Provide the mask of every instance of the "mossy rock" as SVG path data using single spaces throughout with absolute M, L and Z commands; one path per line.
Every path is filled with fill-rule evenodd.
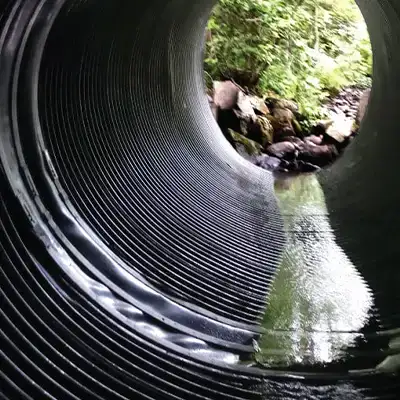
M 281 99 L 279 101 L 278 99 L 274 105 L 275 108 L 283 109 L 287 109 L 291 111 L 293 113 L 297 113 L 299 112 L 299 108 L 298 104 L 291 100 Z
M 280 123 L 284 125 L 289 124 L 294 120 L 294 116 L 293 112 L 289 109 L 283 108 L 275 108 L 273 111 L 273 115 Z
M 252 156 L 256 156 L 261 154 L 263 149 L 262 145 L 250 139 L 239 133 L 232 130 L 232 129 L 228 129 L 229 133 L 234 143 L 243 145 L 244 148 L 248 154 Z
M 283 123 L 275 117 L 272 115 L 267 115 L 266 117 L 269 121 L 272 126 L 274 131 L 276 132 L 282 129 L 287 125 Z
M 256 120 L 249 121 L 247 125 L 246 135 L 249 139 L 254 141 L 260 144 L 264 148 L 273 143 L 274 129 L 269 119 L 263 116 L 257 116 Z
M 292 125 L 297 137 L 303 138 L 304 136 L 304 134 L 303 129 L 301 125 L 297 120 L 295 117 L 292 122 Z
M 279 97 L 273 96 L 268 96 L 265 98 L 265 102 L 267 106 L 273 109 L 287 109 L 293 112 L 294 113 L 298 113 L 299 111 L 299 107 L 297 103 L 291 100 L 281 99 Z

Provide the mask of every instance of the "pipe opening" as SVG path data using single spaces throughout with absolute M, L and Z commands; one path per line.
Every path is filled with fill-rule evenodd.
M 204 76 L 210 106 L 222 132 L 233 147 L 246 159 L 263 168 L 279 173 L 311 173 L 330 166 L 338 159 L 357 136 L 369 102 L 372 72 L 372 53 L 370 40 L 365 21 L 356 3 L 352 1 L 333 3 L 329 1 L 312 3 L 262 1 L 258 2 L 229 0 L 218 3 L 212 11 L 205 34 Z

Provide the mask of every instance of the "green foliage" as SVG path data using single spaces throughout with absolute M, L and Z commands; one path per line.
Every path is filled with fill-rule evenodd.
M 295 99 L 299 104 L 302 112 L 311 120 L 319 117 L 321 101 L 331 93 L 339 90 L 345 86 L 362 83 L 368 84 L 372 68 L 372 56 L 368 34 L 360 12 L 353 0 L 220 0 L 210 19 L 208 27 L 210 38 L 207 42 L 205 65 L 205 71 L 215 79 L 232 79 L 258 94 L 273 93 L 281 97 Z

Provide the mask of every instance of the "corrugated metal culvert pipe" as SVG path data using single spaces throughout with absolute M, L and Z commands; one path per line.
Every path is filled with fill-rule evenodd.
M 396 328 L 400 326 L 399 301 L 399 196 L 396 181 L 398 163 L 400 84 L 400 6 L 396 0 L 359 1 L 370 30 L 375 59 L 374 80 L 370 106 L 359 137 L 336 165 L 319 176 L 326 200 L 327 231 L 314 223 L 321 216 L 309 213 L 301 219 L 320 237 L 329 231 L 365 280 L 379 318 L 363 336 L 375 358 L 386 358 L 390 372 L 363 365 L 365 354 L 352 353 L 350 361 L 337 368 L 260 368 L 250 363 L 256 342 L 265 331 L 261 324 L 279 266 L 287 249 L 287 218 L 274 193 L 274 177 L 239 157 L 219 132 L 204 94 L 202 71 L 203 31 L 215 0 L 74 0 L 1 0 L 0 5 L 0 252 L 0 399 L 397 399 Z

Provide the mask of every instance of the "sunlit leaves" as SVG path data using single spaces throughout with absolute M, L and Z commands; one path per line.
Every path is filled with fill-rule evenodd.
M 328 93 L 344 86 L 364 80 L 366 75 L 371 74 L 372 58 L 368 35 L 361 14 L 353 0 L 220 0 L 211 17 L 208 28 L 212 34 L 212 38 L 207 44 L 205 66 L 206 70 L 214 79 L 233 78 L 260 94 L 272 91 L 283 97 L 294 98 L 299 102 L 302 110 L 311 118 L 318 115 L 320 102 Z

